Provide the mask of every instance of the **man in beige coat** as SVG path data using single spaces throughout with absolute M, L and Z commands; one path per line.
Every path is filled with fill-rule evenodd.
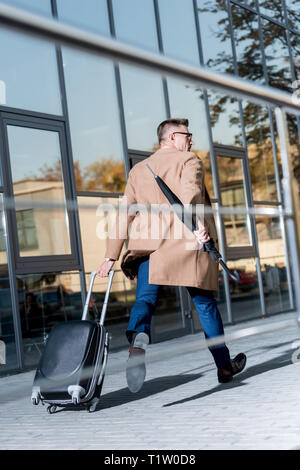
M 160 285 L 186 286 L 196 307 L 206 337 L 210 338 L 224 334 L 222 320 L 216 304 L 215 293 L 218 288 L 218 264 L 200 247 L 212 237 L 217 244 L 217 233 L 213 215 L 200 216 L 204 213 L 203 207 L 211 205 L 204 183 L 204 167 L 202 161 L 191 151 L 192 135 L 188 132 L 188 119 L 169 119 L 160 124 L 157 131 L 160 147 L 153 155 L 134 166 L 130 172 L 119 216 L 114 226 L 114 233 L 109 236 L 105 259 L 96 272 L 102 277 L 107 276 L 114 263 L 119 257 L 130 227 L 128 248 L 122 259 L 121 267 L 125 275 L 131 279 L 137 279 L 136 301 L 131 311 L 129 324 L 126 333 L 130 346 L 126 373 L 129 390 L 136 393 L 143 384 L 145 377 L 145 350 L 150 338 L 150 327 L 152 315 L 155 309 Z M 198 230 L 192 234 L 174 213 L 170 212 L 168 201 L 158 186 L 147 164 L 160 176 L 186 207 L 197 212 Z M 246 356 L 241 353 L 231 360 L 227 346 L 223 345 L 210 348 L 218 370 L 218 379 L 220 383 L 228 382 L 237 373 L 242 371 L 246 363 Z

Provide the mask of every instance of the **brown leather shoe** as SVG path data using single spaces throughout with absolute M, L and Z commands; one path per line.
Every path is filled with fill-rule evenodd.
M 129 355 L 127 363 L 126 371 L 126 375 L 127 383 L 129 389 L 132 393 L 136 393 L 142 388 L 145 378 L 146 374 L 145 357 L 145 352 L 146 348 L 149 343 L 149 336 L 145 333 L 142 332 L 135 335 L 129 349 Z
M 247 359 L 245 354 L 243 353 L 239 353 L 235 358 L 231 360 L 231 363 L 227 366 L 229 367 L 222 368 L 218 368 L 217 373 L 219 383 L 227 383 L 231 381 L 233 376 L 241 372 L 245 367 Z

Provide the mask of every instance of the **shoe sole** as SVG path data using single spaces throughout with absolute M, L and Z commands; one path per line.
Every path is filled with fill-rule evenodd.
M 234 376 L 241 373 L 245 368 L 246 366 L 247 361 L 247 357 L 244 353 L 240 353 L 232 360 L 238 360 L 239 357 L 243 359 L 244 363 L 243 361 L 243 365 L 241 369 L 241 370 L 238 371 L 233 374 L 233 376 Z
M 137 393 L 143 386 L 146 375 L 145 358 L 145 354 L 140 354 L 136 356 L 130 356 L 127 361 L 126 373 L 126 377 L 127 383 L 129 390 L 133 393 Z M 149 338 L 147 334 L 143 333 L 138 333 L 135 338 L 133 345 L 133 347 L 145 350 L 149 342 Z

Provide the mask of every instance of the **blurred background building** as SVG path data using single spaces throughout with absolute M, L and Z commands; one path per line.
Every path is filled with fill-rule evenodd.
M 0 337 L 6 344 L 7 356 L 6 365 L 0 365 L 0 374 L 36 366 L 50 328 L 57 322 L 80 318 L 82 310 L 82 296 L 91 271 L 103 260 L 107 238 L 97 236 L 106 231 L 106 210 L 98 204 L 117 204 L 126 184 L 127 174 L 134 164 L 146 157 L 157 148 L 156 126 L 167 117 L 184 117 L 189 119 L 195 150 L 206 166 L 206 182 L 214 207 L 282 208 L 281 166 L 276 127 L 272 109 L 210 91 L 176 79 L 164 78 L 129 65 L 119 64 L 89 53 L 58 45 L 0 27 L 0 143 L 1 165 L 0 198 L 3 203 L 0 221 Z M 293 93 L 300 78 L 300 0 L 51 0 L 6 0 L 6 4 L 50 18 L 197 66 L 201 64 L 219 72 L 232 74 L 259 84 L 268 85 Z M 293 308 L 293 290 L 285 228 L 282 216 L 217 216 L 221 249 L 230 267 L 240 270 L 242 281 L 236 284 L 220 276 L 218 303 L 224 322 L 229 323 L 288 311 Z M 157 341 L 197 331 L 201 326 L 184 289 L 163 287 L 160 302 L 153 321 L 153 340 Z M 126 346 L 124 332 L 135 296 L 135 283 L 127 280 L 122 273 L 118 261 L 106 323 L 112 337 L 111 348 Z M 292 161 L 296 178 L 300 183 L 299 119 L 289 114 L 288 122 Z M 97 279 L 90 309 L 92 316 L 97 317 L 95 306 L 100 310 L 107 282 Z M 73 200 L 76 211 L 64 202 Z M 7 202 L 16 201 L 13 209 Z

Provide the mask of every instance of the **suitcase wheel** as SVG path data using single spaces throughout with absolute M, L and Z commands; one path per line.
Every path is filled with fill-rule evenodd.
M 55 412 L 57 408 L 57 406 L 55 405 L 50 405 L 47 407 L 47 412 L 50 414 L 56 413 Z

